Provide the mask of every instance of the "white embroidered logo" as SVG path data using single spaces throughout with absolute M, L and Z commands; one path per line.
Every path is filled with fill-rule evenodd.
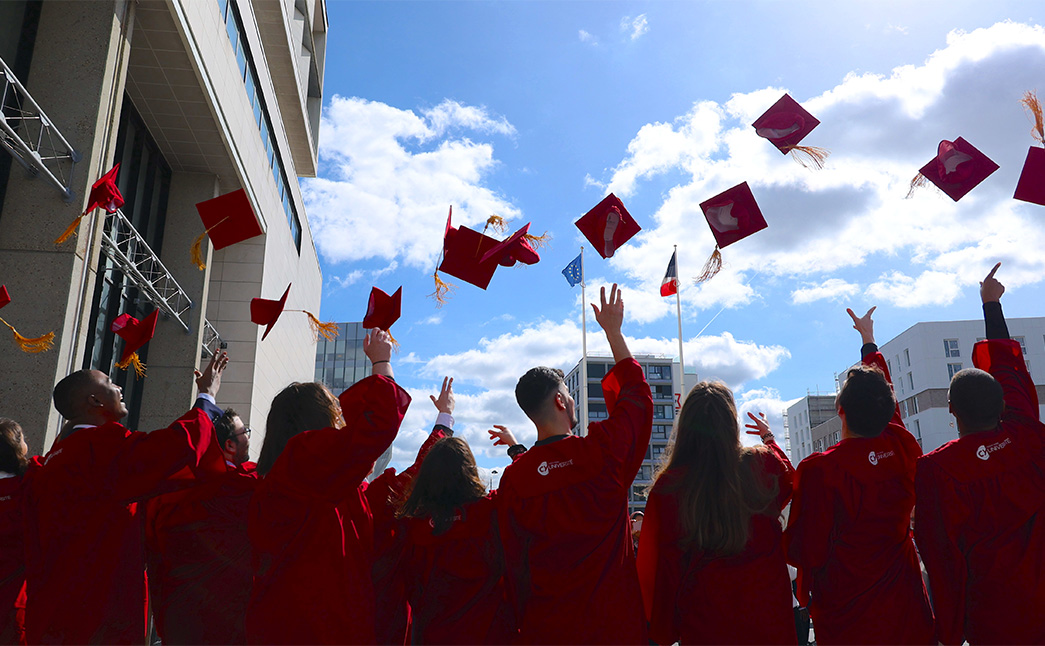
M 59 455 L 63 452 L 64 448 L 60 448 L 49 455 L 48 455 L 44 462 L 44 465 L 47 465 L 51 460 Z
M 877 452 L 873 451 L 868 455 L 869 462 L 873 465 L 877 465 L 879 461 L 886 458 L 891 457 L 895 455 L 895 451 Z
M 548 463 L 546 460 L 539 465 L 537 470 L 540 475 L 545 476 L 549 474 L 551 470 L 565 467 L 573 464 L 573 459 L 564 461 Z
M 871 451 L 869 455 L 869 460 L 872 465 L 877 465 L 878 461 L 877 455 L 875 451 Z
M 1006 438 L 1005 440 L 989 445 L 980 445 L 976 452 L 976 456 L 982 460 L 987 460 L 990 458 L 990 454 L 1007 446 L 1012 442 L 1011 438 Z

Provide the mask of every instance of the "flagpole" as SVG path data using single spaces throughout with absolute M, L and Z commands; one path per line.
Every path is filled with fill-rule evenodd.
M 677 249 L 677 245 L 674 245 L 674 254 L 676 266 L 676 298 L 678 325 L 678 337 L 680 365 L 680 391 L 681 395 L 679 399 L 680 404 L 686 395 L 684 362 L 683 353 L 683 337 L 681 316 L 680 293 L 681 282 L 677 278 L 681 274 L 678 268 Z
M 583 253 L 584 247 L 582 244 L 580 252 L 581 261 L 582 311 L 582 347 L 581 370 L 581 403 L 582 415 L 579 433 L 582 436 L 586 436 L 589 421 L 588 416 L 588 392 L 587 359 L 586 332 L 586 308 L 587 304 L 586 299 L 584 270 Z

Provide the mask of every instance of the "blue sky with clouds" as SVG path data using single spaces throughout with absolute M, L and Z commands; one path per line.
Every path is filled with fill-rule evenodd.
M 404 290 L 403 317 L 392 329 L 403 347 L 396 361 L 397 377 L 416 397 L 396 445 L 398 461 L 409 459 L 435 416 L 427 397 L 446 373 L 456 377 L 458 426 L 485 467 L 506 463 L 502 450 L 489 450 L 484 429 L 501 422 L 531 442 L 535 432 L 514 403 L 514 381 L 533 364 L 571 368 L 580 357 L 580 287 L 571 290 L 559 271 L 576 256 L 583 240 L 572 222 L 613 190 L 645 229 L 608 261 L 585 251 L 589 299 L 609 281 L 623 284 L 627 311 L 625 330 L 634 351 L 678 355 L 674 302 L 657 292 L 674 244 L 679 246 L 686 370 L 728 382 L 746 409 L 763 409 L 779 427 L 781 410 L 809 389 L 833 389 L 834 371 L 855 358 L 859 343 L 844 311 L 878 305 L 877 337 L 885 341 L 918 321 L 978 318 L 977 282 L 995 260 L 1002 260 L 1008 316 L 1041 316 L 1045 262 L 1045 208 L 1010 199 L 1031 138 L 1029 120 L 1018 102 L 1024 91 L 1045 88 L 1045 41 L 1040 2 L 351 2 L 331 1 L 319 178 L 303 181 L 309 220 L 324 270 L 323 318 L 360 320 L 371 285 Z M 493 212 L 553 236 L 538 265 L 498 269 L 487 292 L 463 283 L 442 309 L 429 299 L 446 213 L 452 203 L 455 223 L 478 227 Z M 699 288 L 691 284 L 715 244 L 697 204 L 741 181 L 749 182 L 770 228 L 725 250 L 725 271 Z M 938 141 L 963 136 L 1002 167 L 958 204 L 931 188 L 904 200 L 910 179 L 935 153 Z M 755 135 L 750 124 L 786 90 L 823 122 L 803 143 L 832 151 L 823 171 L 806 170 Z M 589 316 L 589 350 L 606 349 Z

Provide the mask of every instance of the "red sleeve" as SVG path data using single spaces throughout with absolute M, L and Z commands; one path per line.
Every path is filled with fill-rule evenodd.
M 266 480 L 276 477 L 282 487 L 298 495 L 323 499 L 333 503 L 339 502 L 351 491 L 355 490 L 371 470 L 375 462 L 394 440 L 410 402 L 410 396 L 392 380 L 380 375 L 374 375 L 358 382 L 341 394 L 339 398 L 346 426 L 340 429 L 329 428 L 304 432 L 290 439 Z
M 775 441 L 772 440 L 764 445 L 768 450 L 764 452 L 766 456 L 764 463 L 769 474 L 776 477 L 779 489 L 777 501 L 779 509 L 783 509 L 791 499 L 794 487 L 795 471 L 787 455 Z
M 203 409 L 193 408 L 167 428 L 147 433 L 133 432 L 128 434 L 111 466 L 109 481 L 115 499 L 130 502 L 147 499 L 188 485 L 197 477 L 208 473 L 217 474 L 226 472 L 225 463 L 214 437 L 212 421 Z
M 382 474 L 368 484 L 365 493 L 375 518 L 375 524 L 393 521 L 394 504 L 405 492 L 409 485 L 415 477 L 425 457 L 435 443 L 449 435 L 443 426 L 436 426 L 421 446 L 413 464 L 398 475 L 393 468 L 386 469 Z
M 794 487 L 788 525 L 784 533 L 784 545 L 788 562 L 799 569 L 799 580 L 798 597 L 801 604 L 807 607 L 809 600 L 811 571 L 823 566 L 827 560 L 834 523 L 833 505 L 830 499 L 831 489 L 826 485 L 824 475 L 818 459 L 821 454 L 814 454 L 799 464 L 794 480 Z
M 651 391 L 641 367 L 632 357 L 617 363 L 602 380 L 602 387 L 609 415 L 606 421 L 589 424 L 588 435 L 603 447 L 605 455 L 611 460 L 621 486 L 630 486 L 641 465 L 652 434 L 653 404 Z
M 973 365 L 988 372 L 1002 385 L 1006 410 L 1039 421 L 1039 406 L 1035 387 L 1026 367 L 1021 348 L 1018 342 L 1008 339 L 991 339 L 976 343 L 973 350 Z
M 863 357 L 862 362 L 865 365 L 878 367 L 884 374 L 888 383 L 892 386 L 893 385 L 886 361 L 881 353 L 876 351 L 868 354 Z M 892 418 L 889 424 L 895 424 L 906 429 L 900 411 L 899 400 L 897 400 L 897 404 Z
M 938 641 L 944 644 L 961 644 L 964 640 L 967 575 L 966 559 L 955 539 L 956 527 L 968 512 L 964 501 L 951 490 L 949 480 L 932 460 L 918 459 L 915 483 L 917 505 L 916 509 L 914 533 L 920 556 L 928 572 Z

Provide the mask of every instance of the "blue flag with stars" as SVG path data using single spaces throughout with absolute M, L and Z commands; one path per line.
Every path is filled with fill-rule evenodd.
M 573 261 L 561 271 L 572 288 L 581 282 L 582 278 L 582 255 L 579 254 Z

